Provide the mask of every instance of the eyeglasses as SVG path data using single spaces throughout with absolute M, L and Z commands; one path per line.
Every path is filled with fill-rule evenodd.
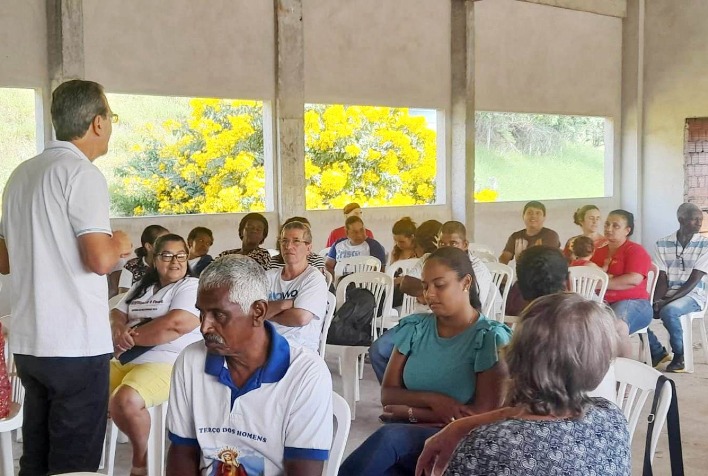
M 297 247 L 298 246 L 302 244 L 309 244 L 309 242 L 297 239 L 290 240 L 288 239 L 280 239 L 279 241 L 280 245 L 284 247 L 288 247 L 291 243 L 292 244 Z
M 675 248 L 676 260 L 680 259 L 681 261 L 681 270 L 685 272 L 685 263 L 683 255 L 686 249 L 682 248 L 681 252 L 679 255 L 678 249 L 678 245 L 679 244 L 675 243 Z
M 184 262 L 188 259 L 188 254 L 184 252 L 180 252 L 176 254 L 169 252 L 163 252 L 158 254 L 161 260 L 165 262 L 171 262 L 175 257 L 178 262 Z
M 110 120 L 113 124 L 117 124 L 119 121 L 119 115 L 111 112 L 111 113 L 108 114 L 108 116 Z

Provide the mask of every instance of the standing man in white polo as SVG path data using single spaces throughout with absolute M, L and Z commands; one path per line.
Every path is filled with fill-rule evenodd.
M 108 189 L 105 179 L 92 162 L 107 152 L 114 118 L 100 84 L 88 81 L 74 80 L 63 83 L 53 92 L 51 114 L 57 140 L 49 142 L 41 154 L 20 164 L 11 175 L 4 191 L 0 224 L 0 274 L 11 274 L 13 293 L 10 350 L 15 356 L 18 373 L 25 388 L 23 435 L 23 454 L 20 461 L 20 475 L 27 476 L 98 470 L 105 432 L 108 397 L 109 362 L 113 349 L 108 313 L 106 273 L 111 271 L 119 258 L 130 253 L 132 244 L 124 232 L 110 230 Z

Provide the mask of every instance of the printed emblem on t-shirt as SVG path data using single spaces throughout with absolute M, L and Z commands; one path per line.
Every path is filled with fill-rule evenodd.
M 243 451 L 233 447 L 223 447 L 216 453 L 217 459 L 215 459 L 210 476 L 252 476 L 263 475 L 265 470 L 264 461 L 263 457 L 252 451 L 250 455 Z

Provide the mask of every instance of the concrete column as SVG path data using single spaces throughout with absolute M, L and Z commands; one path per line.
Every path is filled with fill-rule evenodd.
M 47 16 L 47 34 L 49 79 L 48 90 L 42 97 L 44 120 L 45 139 L 50 140 L 52 136 L 52 130 L 50 112 L 51 92 L 61 83 L 70 79 L 83 79 L 85 74 L 83 24 L 83 0 L 47 0 L 46 12 Z
M 639 226 L 631 239 L 640 242 L 642 238 L 642 231 L 644 220 L 642 220 L 643 158 L 644 100 L 644 0 L 627 0 L 627 15 L 623 21 L 622 70 L 622 106 L 621 137 L 620 194 L 620 206 L 634 213 Z
M 474 181 L 475 153 L 475 116 L 474 95 L 475 91 L 474 52 L 474 0 L 452 0 L 451 31 L 452 84 L 451 93 L 451 205 L 453 219 L 465 223 L 470 241 L 474 241 L 475 225 Z
M 304 128 L 304 40 L 302 14 L 302 0 L 275 0 L 277 62 L 276 67 L 277 83 L 275 115 L 277 125 L 276 172 L 278 214 L 281 222 L 286 218 L 295 215 L 302 215 L 305 209 Z

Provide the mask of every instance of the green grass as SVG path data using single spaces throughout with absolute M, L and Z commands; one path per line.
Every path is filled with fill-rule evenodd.
M 0 203 L 5 184 L 11 173 L 21 161 L 32 157 L 36 155 L 35 91 L 30 89 L 22 89 L 0 88 L 0 138 L 0 151 L 2 151 L 2 158 L 0 162 Z
M 497 182 L 498 201 L 516 201 L 594 197 L 604 196 L 604 151 L 602 147 L 596 148 L 584 145 L 574 145 L 566 147 L 563 152 L 557 156 L 524 156 L 518 153 L 508 153 L 502 154 L 477 144 L 475 172 L 477 188 L 488 188 L 490 183 Z

